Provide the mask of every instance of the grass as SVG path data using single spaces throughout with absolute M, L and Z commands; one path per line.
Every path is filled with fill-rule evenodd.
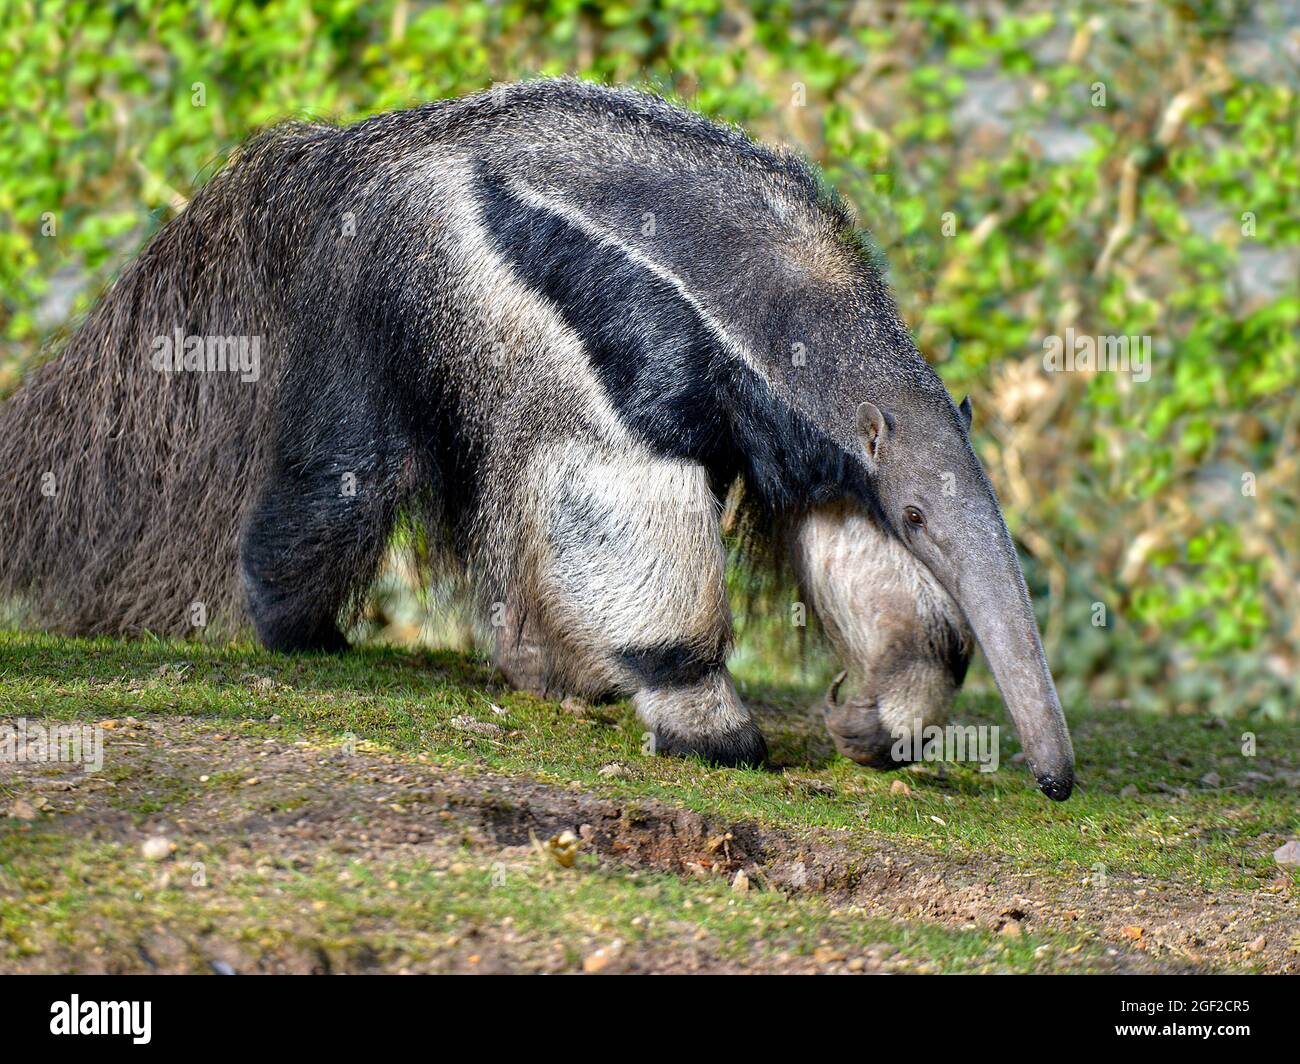
M 202 970 L 204 958 L 193 942 L 168 941 L 158 929 L 190 928 L 198 941 L 219 930 L 240 956 L 274 956 L 278 962 L 322 971 L 382 967 L 387 970 L 574 970 L 600 948 L 611 953 L 616 969 L 623 958 L 670 956 L 673 969 L 799 965 L 827 966 L 860 957 L 893 971 L 1028 972 L 1063 965 L 1081 967 L 1101 952 L 1059 935 L 1031 933 L 1011 940 L 989 932 L 906 924 L 835 909 L 817 899 L 791 899 L 777 892 L 732 893 L 724 880 L 699 881 L 599 866 L 594 858 L 580 858 L 575 870 L 540 870 L 525 860 L 486 865 L 482 856 L 466 851 L 446 860 L 363 861 L 329 853 L 303 868 L 252 853 L 233 869 L 212 853 L 204 857 L 227 871 L 223 881 L 193 889 L 187 863 L 170 872 L 141 859 L 134 847 L 69 841 L 62 836 L 37 834 L 0 839 L 0 866 L 22 892 L 0 900 L 0 952 L 13 960 L 41 951 L 70 957 L 129 956 L 143 948 L 162 958 L 179 950 L 192 970 Z M 484 928 L 505 929 L 491 940 L 482 937 Z
M 1064 805 L 1046 801 L 1023 766 L 1010 762 L 1016 743 L 1005 729 L 1001 770 L 988 775 L 963 765 L 931 765 L 899 775 L 874 774 L 833 754 L 806 690 L 757 684 L 744 692 L 760 713 L 777 769 L 737 771 L 642 755 L 642 729 L 626 704 L 569 708 L 497 687 L 489 667 L 459 653 L 366 647 L 345 655 L 286 657 L 241 644 L 222 647 L 162 641 L 70 640 L 44 634 L 0 632 L 0 720 L 196 719 L 246 736 L 296 737 L 325 747 L 352 740 L 469 775 L 485 771 L 575 788 L 628 803 L 656 799 L 718 818 L 807 832 L 866 850 L 871 839 L 905 840 L 960 865 L 992 855 L 1019 874 L 1081 883 L 1101 873 L 1211 889 L 1279 889 L 1272 850 L 1297 832 L 1299 724 L 1264 720 L 1247 727 L 1202 719 L 1068 708 L 1079 764 L 1079 791 Z M 757 891 L 738 897 L 722 881 L 694 881 L 592 863 L 583 876 L 538 875 L 532 863 L 506 869 L 485 892 L 490 854 L 357 862 L 340 853 L 317 854 L 318 867 L 276 869 L 272 891 L 263 879 L 231 880 L 217 897 L 159 885 L 157 872 L 128 844 L 75 839 L 0 819 L 0 920 L 12 959 L 53 933 L 73 957 L 89 921 L 99 937 L 127 936 L 165 920 L 198 927 L 215 920 L 255 939 L 261 926 L 279 949 L 300 938 L 347 957 L 381 957 L 396 968 L 446 966 L 446 943 L 458 927 L 508 924 L 516 935 L 515 962 L 563 968 L 603 941 L 651 950 L 689 925 L 714 962 L 883 949 L 888 964 L 945 971 L 1036 970 L 1057 957 L 1093 957 L 1096 944 L 1081 936 L 1001 938 L 985 930 L 893 921 L 837 910 L 826 899 Z M 187 800 L 185 780 L 160 777 L 122 801 L 122 813 L 139 825 Z M 957 709 L 961 723 L 1003 724 L 997 700 L 968 693 Z M 216 774 L 206 786 L 236 792 L 241 780 Z M 19 795 L 0 781 L 0 811 Z M 276 798 L 270 809 L 292 808 L 302 797 Z M 599 774 L 615 761 L 627 769 L 621 778 Z M 1254 756 L 1242 753 L 1245 731 L 1254 733 Z M 474 720 L 493 726 L 484 735 L 465 728 Z M 1293 875 L 1281 889 L 1300 895 Z M 903 778 L 910 794 L 891 788 Z
M 769 823 L 914 838 L 947 853 L 996 851 L 1010 856 L 1027 871 L 1092 873 L 1097 866 L 1210 887 L 1249 886 L 1276 875 L 1271 851 L 1299 830 L 1300 723 L 1260 721 L 1247 727 L 1201 718 L 1138 715 L 1118 710 L 1068 709 L 1078 760 L 1079 791 L 1064 805 L 1046 801 L 1026 770 L 1010 761 L 1017 746 L 1005 727 L 1000 771 L 992 774 L 952 763 L 899 775 L 871 773 L 833 754 L 808 706 L 813 694 L 767 687 L 745 692 L 759 707 L 775 761 L 785 772 L 717 770 L 698 763 L 642 756 L 642 728 L 626 705 L 598 706 L 577 715 L 549 702 L 493 687 L 490 668 L 460 654 L 367 647 L 343 656 L 284 657 L 247 646 L 215 647 L 185 643 L 66 640 L 48 634 L 0 633 L 0 717 L 75 719 L 179 714 L 235 722 L 279 717 L 292 728 L 365 740 L 396 751 L 427 753 L 440 762 L 465 769 L 477 766 L 551 782 L 573 782 L 611 796 L 660 798 L 703 812 Z M 1003 725 L 996 698 L 966 696 L 955 714 L 962 723 Z M 501 727 L 499 735 L 477 736 L 450 723 L 465 716 Z M 612 780 L 598 774 L 613 761 L 629 766 L 632 777 Z M 889 790 L 895 779 L 906 779 L 912 794 L 901 802 Z M 1243 734 L 1254 735 L 1254 756 L 1243 755 Z

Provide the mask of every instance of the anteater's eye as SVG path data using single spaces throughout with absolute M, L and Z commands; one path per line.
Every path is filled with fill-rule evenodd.
M 913 506 L 907 506 L 904 510 L 904 515 L 908 523 L 914 527 L 922 527 L 925 523 L 925 518 L 921 511 Z

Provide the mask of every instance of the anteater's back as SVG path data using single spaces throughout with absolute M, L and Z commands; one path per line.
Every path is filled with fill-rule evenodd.
M 348 128 L 286 125 L 253 140 L 127 267 L 59 357 L 40 368 L 0 410 L 0 465 L 12 475 L 0 488 L 0 595 L 18 596 L 38 623 L 76 632 L 190 632 L 199 620 L 226 629 L 244 618 L 238 539 L 288 416 L 295 420 L 294 461 L 347 469 L 331 431 L 342 421 L 372 417 L 393 428 L 394 449 L 375 458 L 391 491 L 412 494 L 427 479 L 462 555 L 489 538 L 519 474 L 527 440 L 541 447 L 573 434 L 612 446 L 636 445 L 707 464 L 722 478 L 743 470 L 714 403 L 706 345 L 790 397 L 801 387 L 767 363 L 773 349 L 817 344 L 821 309 L 843 301 L 865 276 L 844 215 L 802 164 L 650 96 L 565 82 L 538 82 L 371 119 Z M 172 338 L 255 338 L 259 359 L 255 373 L 158 369 L 157 345 Z M 816 394 L 797 401 L 815 412 Z

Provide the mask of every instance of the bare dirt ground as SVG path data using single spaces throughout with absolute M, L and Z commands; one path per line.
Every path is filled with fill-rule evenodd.
M 419 894 L 419 883 L 398 883 L 402 870 L 421 869 L 468 884 L 466 898 L 491 889 L 492 877 L 547 865 L 547 841 L 572 831 L 577 841 L 562 844 L 585 856 L 579 872 L 555 862 L 545 877 L 658 872 L 689 881 L 716 878 L 734 888 L 824 899 L 831 911 L 953 929 L 984 929 L 1010 939 L 1047 931 L 1097 946 L 1086 970 L 1124 972 L 1230 970 L 1244 965 L 1276 973 L 1298 970 L 1288 933 L 1296 918 L 1286 897 L 1112 878 L 1105 884 L 1057 882 L 1019 872 L 994 853 L 960 863 L 884 837 L 849 847 L 828 833 L 782 831 L 752 823 L 721 822 L 659 801 L 614 801 L 581 790 L 481 772 L 457 772 L 407 756 L 239 734 L 237 729 L 180 718 L 123 724 L 113 734 L 116 771 L 92 776 L 70 765 L 0 765 L 0 782 L 15 799 L 9 852 L 21 854 L 24 841 L 64 854 L 47 878 L 0 867 L 0 914 L 16 924 L 25 906 L 47 902 L 47 917 L 8 931 L 24 943 L 9 971 L 219 971 L 893 971 L 910 967 L 887 947 L 864 950 L 836 938 L 834 921 L 812 958 L 782 948 L 782 930 L 774 930 L 762 954 L 736 957 L 684 915 L 630 950 L 601 953 L 599 928 L 575 949 L 510 918 L 476 918 L 444 929 L 414 901 L 383 915 L 353 913 L 353 919 L 379 921 L 368 933 L 321 922 L 344 906 L 336 896 L 301 886 L 302 873 L 327 874 L 345 902 L 356 886 L 358 866 L 396 897 Z M 106 915 L 103 882 L 121 899 L 142 899 L 134 919 Z M 66 905 L 61 921 L 57 901 L 80 888 L 96 896 L 94 904 Z M 152 888 L 171 889 L 174 903 L 143 902 Z M 131 870 L 108 867 L 125 854 L 135 859 Z M 150 838 L 155 840 L 152 860 L 139 857 Z M 84 856 L 66 861 L 68 845 Z

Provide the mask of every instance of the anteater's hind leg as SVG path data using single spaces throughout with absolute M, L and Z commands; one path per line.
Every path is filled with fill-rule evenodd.
M 547 639 L 534 614 L 515 604 L 501 603 L 493 606 L 500 611 L 500 617 L 494 620 L 494 638 L 492 644 L 492 661 L 512 688 L 546 698 L 559 700 L 572 696 L 591 702 L 615 701 L 623 693 L 616 682 L 610 680 L 607 669 L 588 670 L 580 675 L 575 672 L 576 657 L 557 651 L 555 642 Z
M 551 685 L 552 672 L 549 655 L 535 621 L 516 603 L 502 603 L 493 607 L 501 611 L 502 616 L 494 619 L 494 639 L 491 658 L 512 688 L 542 697 L 562 697 L 566 692 Z
M 545 516 L 535 538 L 535 617 L 550 663 L 553 686 L 593 696 L 611 690 L 631 694 L 637 713 L 652 734 L 656 753 L 685 756 L 695 754 L 720 765 L 759 764 L 767 758 L 764 741 L 746 706 L 740 701 L 725 663 L 733 636 L 725 583 L 725 556 L 718 526 L 717 506 L 703 469 L 691 463 L 661 460 L 638 452 L 598 454 L 577 445 L 549 456 L 543 463 L 537 512 Z
M 410 451 L 396 434 L 392 413 L 340 381 L 338 401 L 332 402 L 327 385 L 310 398 L 310 412 L 289 400 L 285 406 L 268 474 L 241 534 L 241 564 L 249 611 L 262 644 L 277 651 L 342 650 L 348 646 L 339 621 L 372 581 L 407 487 Z

